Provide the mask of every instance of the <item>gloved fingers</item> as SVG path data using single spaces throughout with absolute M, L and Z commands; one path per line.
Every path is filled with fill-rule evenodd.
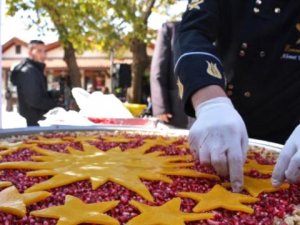
M 206 165 L 211 165 L 211 151 L 210 146 L 207 145 L 206 142 L 208 135 L 207 133 L 204 137 L 204 138 L 199 145 L 200 145 L 199 150 L 199 160 L 201 164 Z
M 291 183 L 295 183 L 300 182 L 300 151 L 297 151 L 291 159 L 287 169 L 285 172 L 285 176 L 287 180 Z
M 196 150 L 192 149 L 191 148 L 191 153 L 194 159 L 198 159 L 199 157 L 198 152 Z
M 191 152 L 195 158 L 198 158 L 199 146 L 196 136 L 194 135 L 193 134 L 192 130 L 191 130 L 188 137 L 189 146 L 191 150 Z
M 206 165 L 211 165 L 211 154 L 210 149 L 206 146 L 202 146 L 199 151 L 199 160 L 201 164 Z
M 280 185 L 285 179 L 285 172 L 288 168 L 290 163 L 293 156 L 296 152 L 297 151 L 296 147 L 292 141 L 287 141 L 287 142 L 283 149 L 282 149 L 278 158 L 272 174 L 272 185 L 276 187 Z
M 204 141 L 206 138 L 207 134 L 203 134 L 202 132 L 192 129 L 194 128 L 192 127 L 189 134 L 189 139 L 188 137 L 190 147 L 192 151 L 196 157 L 197 159 L 199 156 L 200 163 L 209 164 L 210 164 L 210 156 L 209 149 L 203 148 L 204 142 Z
M 227 158 L 226 151 L 224 151 L 220 152 L 220 151 L 216 149 L 212 149 L 211 152 L 211 163 L 218 175 L 223 176 L 223 177 L 228 176 L 228 163 Z
M 232 142 L 228 150 L 228 159 L 229 173 L 231 185 L 233 192 L 238 192 L 242 191 L 243 187 L 243 168 L 244 162 L 242 150 L 241 141 L 239 140 L 232 140 Z
M 243 134 L 242 135 L 241 143 L 243 156 L 244 162 L 245 162 L 247 156 L 247 152 L 249 148 L 249 140 L 248 135 L 245 127 L 245 130 Z

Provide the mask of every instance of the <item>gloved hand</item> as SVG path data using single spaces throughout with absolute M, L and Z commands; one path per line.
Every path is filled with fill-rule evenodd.
M 293 183 L 300 182 L 300 125 L 298 125 L 292 133 L 286 142 L 284 147 L 281 151 L 273 172 L 272 177 L 272 182 L 273 186 L 278 187 L 286 178 L 289 182 Z
M 199 104 L 196 108 L 196 120 L 190 130 L 189 135 L 189 141 L 191 149 L 195 151 L 199 157 L 201 164 L 211 164 L 220 176 L 226 176 L 229 174 L 233 191 L 238 192 L 242 190 L 243 186 L 243 167 L 246 157 L 246 153 L 248 149 L 248 134 L 244 122 L 239 114 L 233 106 L 229 98 L 225 97 L 217 97 Z

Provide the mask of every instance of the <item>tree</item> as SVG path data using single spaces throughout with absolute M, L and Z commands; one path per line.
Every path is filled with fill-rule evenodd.
M 163 13 L 167 13 L 169 7 L 177 2 L 176 0 L 50 0 L 28 0 L 24 1 L 20 0 L 6 0 L 9 7 L 7 14 L 13 16 L 17 12 L 21 11 L 26 12 L 35 12 L 36 17 L 28 16 L 31 20 L 32 24 L 38 24 L 43 31 L 43 28 L 49 29 L 49 24 L 47 24 L 45 18 L 49 17 L 54 25 L 54 29 L 58 32 L 59 41 L 65 50 L 64 59 L 68 67 L 71 80 L 71 86 L 74 87 L 80 86 L 80 72 L 76 60 L 76 54 L 86 50 L 98 48 L 109 51 L 112 49 L 118 50 L 122 48 L 129 48 L 133 56 L 132 70 L 133 76 L 133 92 L 131 96 L 131 101 L 136 102 L 140 102 L 141 98 L 141 89 L 142 77 L 150 62 L 147 52 L 147 46 L 153 36 L 151 36 L 151 31 L 148 26 L 148 22 L 150 15 L 154 12 Z
M 142 77 L 149 66 L 150 60 L 147 54 L 147 46 L 153 36 L 151 36 L 151 31 L 148 26 L 148 22 L 149 18 L 153 12 L 166 13 L 168 12 L 168 7 L 176 3 L 176 0 L 106 0 L 102 2 L 105 2 L 107 4 L 107 8 L 111 9 L 112 13 L 116 16 L 116 20 L 121 22 L 110 24 L 113 26 L 117 27 L 119 32 L 117 36 L 119 36 L 118 40 L 122 40 L 116 45 L 128 46 L 133 56 L 132 70 L 133 76 L 133 87 L 131 96 L 131 101 L 139 103 L 141 100 L 141 89 Z

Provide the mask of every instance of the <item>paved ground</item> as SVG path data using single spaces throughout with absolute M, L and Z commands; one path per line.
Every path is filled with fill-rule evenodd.
M 5 108 L 5 106 L 3 106 L 2 109 L 2 128 L 15 128 L 26 127 L 26 122 L 24 118 L 18 113 L 16 108 L 11 112 L 7 112 Z

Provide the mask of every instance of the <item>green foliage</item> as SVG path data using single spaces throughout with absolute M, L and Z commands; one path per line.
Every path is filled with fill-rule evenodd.
M 18 12 L 22 12 L 24 15 L 28 15 L 28 20 L 30 25 L 37 23 L 41 32 L 45 32 L 49 29 L 57 31 L 61 44 L 72 43 L 78 53 L 88 49 L 99 49 L 106 50 L 122 48 L 128 48 L 131 39 L 136 38 L 146 43 L 154 39 L 153 33 L 148 27 L 148 20 L 153 11 L 154 12 L 167 15 L 169 7 L 177 2 L 175 0 L 84 0 L 7 0 L 8 9 L 7 14 L 13 16 Z M 45 19 L 49 17 L 54 25 L 54 28 L 49 25 L 49 21 Z
M 64 45 L 71 42 L 78 53 L 82 52 L 83 50 L 99 48 L 102 45 L 101 40 L 107 37 L 107 33 L 110 38 L 117 35 L 113 26 L 110 25 L 111 17 L 102 2 L 103 1 L 89 0 L 32 0 L 23 1 L 19 0 L 7 0 L 8 8 L 7 14 L 13 16 L 18 12 L 26 12 L 28 15 L 29 24 L 37 24 L 41 30 L 52 29 L 46 21 L 45 18 L 50 18 L 58 34 L 60 43 Z

